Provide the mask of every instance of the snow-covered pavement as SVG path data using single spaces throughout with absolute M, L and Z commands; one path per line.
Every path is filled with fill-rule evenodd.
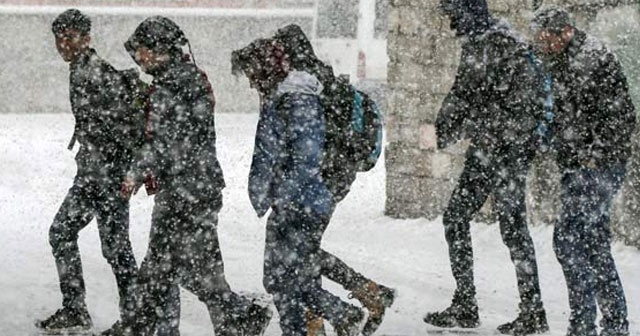
M 61 301 L 55 267 L 48 242 L 48 227 L 72 180 L 75 170 L 73 154 L 65 149 L 73 128 L 72 115 L 0 115 L 0 336 L 23 336 L 34 332 L 33 321 L 57 310 Z M 383 160 L 373 171 L 360 176 L 348 198 L 340 205 L 324 238 L 324 247 L 370 277 L 398 290 L 399 297 L 379 331 L 379 335 L 428 335 L 428 328 L 421 320 L 425 312 L 443 308 L 448 305 L 454 284 L 451 276 L 441 221 L 411 220 L 395 220 L 383 216 L 385 183 Z M 256 217 L 247 198 L 246 185 L 257 118 L 253 115 L 217 115 L 218 152 L 227 183 L 219 230 L 228 281 L 235 290 L 264 293 L 261 283 L 265 220 Z M 517 295 L 514 272 L 506 248 L 501 242 L 497 225 L 475 224 L 473 228 L 476 275 L 482 323 L 479 334 L 492 334 L 497 325 L 515 317 L 517 310 Z M 116 284 L 109 266 L 102 256 L 96 227 L 93 223 L 81 233 L 80 242 L 87 292 L 87 303 L 97 330 L 109 327 L 118 316 Z M 550 227 L 531 227 L 539 262 L 543 294 L 551 325 L 551 335 L 564 335 L 568 311 L 565 282 L 552 250 Z M 640 251 L 617 244 L 614 251 L 628 299 L 632 335 L 640 335 Z M 131 238 L 139 263 L 146 249 L 152 200 L 141 191 L 131 202 Z M 183 292 L 182 334 L 186 336 L 213 335 L 204 305 L 188 292 Z M 279 327 L 275 318 L 267 331 L 268 336 L 279 335 Z M 324 281 L 327 287 L 338 291 L 337 285 Z

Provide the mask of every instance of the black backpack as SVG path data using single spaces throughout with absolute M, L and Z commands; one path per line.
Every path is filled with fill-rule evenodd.
M 322 176 L 337 202 L 344 198 L 348 192 L 357 172 L 368 171 L 374 167 L 382 151 L 382 143 L 383 121 L 382 115 L 375 102 L 366 94 L 353 87 L 346 76 L 339 76 L 332 85 L 324 89 L 321 100 L 324 111 L 326 131 L 322 169 Z

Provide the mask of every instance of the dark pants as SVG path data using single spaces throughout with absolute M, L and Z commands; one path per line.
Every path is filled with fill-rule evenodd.
M 49 240 L 52 247 L 59 275 L 64 307 L 85 309 L 85 288 L 80 255 L 78 247 L 78 233 L 96 217 L 102 246 L 102 253 L 111 266 L 116 278 L 120 299 L 120 309 L 123 316 L 134 308 L 134 288 L 137 271 L 137 267 L 129 239 L 129 203 L 119 196 L 119 183 L 99 183 L 90 178 L 77 176 L 74 182 L 54 219 L 49 232 Z
M 495 155 L 472 146 L 467 151 L 464 169 L 452 194 L 443 216 L 446 238 L 449 248 L 449 253 L 452 271 L 457 285 L 455 297 L 462 299 L 471 299 L 475 297 L 476 291 L 474 283 L 472 242 L 470 231 L 470 221 L 481 208 L 491 193 L 494 197 L 496 214 L 498 218 L 503 242 L 508 247 L 511 259 L 515 267 L 520 300 L 520 309 L 524 312 L 542 310 L 542 305 L 538 273 L 533 242 L 527 227 L 525 198 L 526 178 L 530 161 L 526 155 L 507 159 L 506 155 Z
M 321 287 L 321 252 L 320 248 L 322 236 L 328 224 L 330 216 L 318 216 L 295 210 L 280 211 L 274 210 L 269 217 L 267 225 L 264 264 L 264 285 L 267 291 L 273 295 L 275 305 L 280 315 L 280 325 L 284 336 L 303 336 L 307 334 L 304 314 L 307 309 L 315 314 L 323 317 L 334 325 L 340 323 L 351 306 Z
M 128 321 L 129 324 L 135 324 L 136 335 L 147 335 L 156 328 L 158 319 L 164 316 L 171 288 L 179 284 L 193 293 L 207 306 L 216 336 L 236 335 L 240 332 L 235 327 L 239 318 L 246 318 L 250 301 L 232 291 L 224 276 L 224 267 L 217 234 L 218 213 L 219 207 L 211 206 L 221 201 L 202 201 L 187 199 L 176 192 L 162 190 L 156 195 L 153 213 L 149 247 L 141 267 L 138 280 L 138 304 L 136 310 L 135 321 Z M 164 310 L 157 310 L 157 307 L 165 307 Z
M 112 181 L 98 180 L 92 177 L 77 176 L 74 182 L 54 219 L 49 232 L 49 238 L 59 275 L 64 307 L 74 309 L 85 309 L 85 288 L 81 260 L 77 242 L 80 231 L 96 218 L 104 256 L 112 267 L 119 291 L 121 320 L 133 314 L 135 306 L 135 286 L 138 270 L 129 237 L 129 202 L 120 196 L 120 180 L 116 178 Z M 179 292 L 177 286 L 171 293 L 169 309 L 173 315 L 171 320 L 160 321 L 158 336 L 178 336 L 179 314 Z
M 341 285 L 345 289 L 349 291 L 353 291 L 364 287 L 370 280 L 350 267 L 343 261 L 334 255 L 322 249 L 318 250 L 318 259 L 321 275 L 326 277 L 330 280 Z
M 595 323 L 597 311 L 596 302 L 602 313 L 601 327 L 603 328 L 601 335 L 612 336 L 628 335 L 627 307 L 623 289 L 611 251 L 610 209 L 613 197 L 621 186 L 625 173 L 625 167 L 620 165 L 604 169 L 584 169 L 564 172 L 561 181 L 561 192 L 562 212 L 561 217 L 555 228 L 554 237 L 554 248 L 567 282 L 571 314 L 568 334 L 572 336 L 593 336 L 597 335 Z

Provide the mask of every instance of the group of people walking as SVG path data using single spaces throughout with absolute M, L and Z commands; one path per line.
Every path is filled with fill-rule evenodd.
M 611 253 L 610 205 L 623 180 L 636 118 L 625 77 L 615 56 L 599 41 L 576 28 L 568 12 L 556 6 L 538 9 L 532 22 L 533 41 L 529 43 L 507 24 L 491 15 L 484 0 L 441 0 L 440 9 L 450 20 L 452 29 L 462 40 L 462 54 L 455 82 L 443 102 L 435 124 L 439 149 L 468 138 L 465 166 L 442 217 L 456 289 L 450 307 L 425 315 L 424 322 L 442 328 L 473 328 L 480 325 L 474 280 L 470 222 L 489 196 L 493 195 L 501 233 L 515 267 L 520 298 L 519 316 L 497 328 L 502 334 L 525 335 L 548 331 L 533 243 L 527 227 L 525 199 L 526 175 L 537 151 L 554 151 L 561 170 L 562 212 L 555 226 L 554 248 L 567 280 L 570 310 L 568 336 L 596 336 L 596 307 L 602 312 L 601 336 L 629 336 L 625 296 Z M 272 318 L 271 309 L 232 291 L 224 276 L 224 266 L 217 235 L 218 214 L 222 206 L 223 173 L 217 159 L 213 88 L 205 72 L 196 65 L 187 37 L 177 24 L 166 17 L 154 16 L 142 21 L 123 46 L 142 70 L 154 78 L 150 86 L 141 80 L 136 71 L 117 71 L 91 48 L 91 19 L 72 8 L 59 15 L 51 25 L 59 54 L 70 66 L 70 99 L 76 127 L 69 148 L 78 143 L 76 178 L 50 228 L 49 239 L 58 270 L 63 307 L 36 325 L 46 331 L 87 330 L 93 326 L 86 305 L 81 261 L 77 243 L 79 231 L 96 218 L 104 255 L 112 267 L 120 296 L 120 319 L 101 335 L 179 336 L 180 303 L 179 285 L 193 293 L 207 306 L 216 335 L 260 336 Z M 251 202 L 259 217 L 267 215 L 263 284 L 278 310 L 282 335 L 322 335 L 326 319 L 339 336 L 373 335 L 396 297 L 395 290 L 365 277 L 321 247 L 322 236 L 338 203 L 345 197 L 359 169 L 346 164 L 328 166 L 336 134 L 327 111 L 341 111 L 360 95 L 342 95 L 343 80 L 315 55 L 311 43 L 297 25 L 280 28 L 273 37 L 258 39 L 231 54 L 234 73 L 245 75 L 261 99 L 248 189 Z M 129 240 L 129 197 L 144 185 L 148 195 L 155 195 L 148 250 L 138 269 Z M 322 287 L 321 276 L 341 284 L 364 308 L 348 303 Z

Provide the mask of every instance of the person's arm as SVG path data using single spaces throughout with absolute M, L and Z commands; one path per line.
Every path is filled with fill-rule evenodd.
M 595 119 L 595 124 L 592 130 L 594 133 L 594 141 L 592 145 L 592 150 L 596 157 L 606 157 L 611 154 L 605 151 L 621 151 L 628 146 L 636 124 L 636 118 L 635 109 L 630 96 L 626 77 L 623 72 L 620 64 L 616 58 L 612 53 L 608 53 L 600 58 L 600 65 L 593 75 L 593 80 L 597 81 L 597 89 L 596 93 L 598 96 L 594 110 L 599 112 Z

